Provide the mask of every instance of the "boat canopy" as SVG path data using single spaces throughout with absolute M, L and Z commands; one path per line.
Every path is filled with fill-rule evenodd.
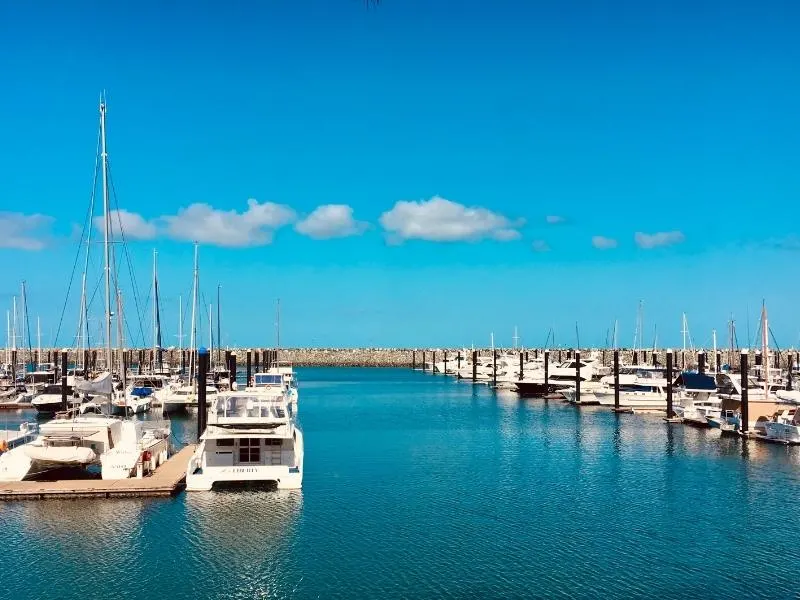
M 112 391 L 112 378 L 110 372 L 104 372 L 94 379 L 92 380 L 80 380 L 75 383 L 75 390 L 82 392 L 106 395 L 111 395 Z
M 709 392 L 716 391 L 717 387 L 715 380 L 709 375 L 691 372 L 682 372 L 675 381 L 675 385 L 682 387 L 689 391 L 705 391 Z

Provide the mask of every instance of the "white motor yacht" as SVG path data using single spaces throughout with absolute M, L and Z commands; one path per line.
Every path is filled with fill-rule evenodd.
M 162 401 L 163 412 L 173 412 L 184 411 L 190 408 L 197 408 L 198 404 L 197 387 L 190 385 L 183 385 L 185 386 L 174 387 L 169 390 Z M 214 386 L 208 385 L 206 389 L 207 398 L 207 402 L 211 403 L 219 391 Z
M 221 483 L 276 482 L 278 489 L 298 489 L 302 486 L 303 466 L 303 435 L 289 411 L 290 400 L 287 393 L 275 394 L 268 390 L 252 389 L 241 391 L 221 392 L 211 401 L 206 429 L 196 450 L 188 462 L 186 480 L 187 491 L 206 491 Z
M 800 444 L 800 410 L 796 407 L 789 409 L 785 409 L 774 415 L 772 420 L 763 422 L 766 439 L 773 440 L 793 444 Z

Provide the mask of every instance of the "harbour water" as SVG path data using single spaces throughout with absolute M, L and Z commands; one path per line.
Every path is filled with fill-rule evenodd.
M 800 529 L 800 449 L 719 437 L 719 431 L 666 425 L 659 417 L 615 414 L 596 407 L 579 408 L 556 401 L 520 400 L 516 394 L 404 369 L 321 369 L 299 369 L 301 423 L 307 440 L 302 492 L 240 491 L 182 494 L 173 499 L 90 500 L 9 502 L 0 506 L 2 589 L 6 598 L 194 598 L 418 598 L 605 597 L 713 598 L 726 597 L 797 598 L 800 580 L 795 566 Z M 189 442 L 195 434 L 194 419 L 173 419 L 175 439 Z M 25 415 L 0 415 L 9 427 Z

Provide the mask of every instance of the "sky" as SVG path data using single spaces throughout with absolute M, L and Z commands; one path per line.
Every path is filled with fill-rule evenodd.
M 492 332 L 498 344 L 511 345 L 515 326 L 523 345 L 605 346 L 616 324 L 619 346 L 633 345 L 640 302 L 643 324 L 640 346 L 681 347 L 684 312 L 694 345 L 711 347 L 713 329 L 724 345 L 732 317 L 740 346 L 756 338 L 762 300 L 766 303 L 775 340 L 781 347 L 800 346 L 798 254 L 800 250 L 800 73 L 799 4 L 788 1 L 640 1 L 384 0 L 374 7 L 357 0 L 203 2 L 0 2 L 0 259 L 4 270 L 0 301 L 9 311 L 24 279 L 32 339 L 40 318 L 43 344 L 73 345 L 77 330 L 86 233 L 92 231 L 87 287 L 90 291 L 90 335 L 96 340 L 103 319 L 102 236 L 102 193 L 95 179 L 100 95 L 105 89 L 115 245 L 128 344 L 151 344 L 153 251 L 157 249 L 163 344 L 178 344 L 178 304 L 189 343 L 194 241 L 199 253 L 198 337 L 204 343 L 219 291 L 222 345 L 267 346 L 276 344 L 276 302 L 279 297 L 281 346 L 400 347 L 487 346 Z

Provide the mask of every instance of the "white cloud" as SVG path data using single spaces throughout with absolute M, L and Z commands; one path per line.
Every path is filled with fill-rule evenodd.
M 143 240 L 152 239 L 156 237 L 157 230 L 155 224 L 146 220 L 140 214 L 130 212 L 124 209 L 110 211 L 110 215 L 112 231 L 117 232 L 121 230 L 126 240 L 138 239 Z M 93 221 L 96 228 L 100 233 L 104 231 L 104 216 L 96 216 Z
M 532 249 L 536 252 L 546 252 L 550 250 L 550 248 L 546 241 L 542 240 L 536 240 L 532 242 Z
M 614 239 L 602 236 L 593 236 L 592 239 L 592 244 L 595 248 L 602 249 L 609 249 L 616 248 L 618 244 L 616 240 Z
M 682 232 L 678 231 L 671 231 L 667 232 L 660 232 L 652 234 L 647 234 L 640 232 L 635 233 L 635 242 L 640 248 L 649 249 L 676 244 L 682 242 L 685 238 Z
M 554 215 L 550 215 L 546 217 L 546 222 L 549 224 L 560 224 L 565 222 L 567 220 L 563 217 Z
M 467 240 L 472 241 L 489 238 L 501 241 L 509 241 L 519 239 L 521 235 L 517 228 L 523 224 L 524 220 L 512 221 L 501 215 L 480 207 L 470 207 L 435 196 L 426 201 L 398 201 L 393 208 L 380 216 L 380 223 L 393 241 L 399 242 L 410 239 L 450 242 Z
M 53 218 L 39 214 L 27 215 L 20 213 L 0 212 L 0 248 L 8 248 L 24 250 L 42 250 L 45 246 L 45 242 L 42 238 L 42 229 L 52 224 Z
M 247 210 L 241 213 L 234 210 L 226 211 L 216 209 L 205 203 L 196 203 L 181 209 L 173 216 L 162 216 L 162 220 L 166 225 L 167 234 L 172 238 L 226 247 L 241 247 L 263 245 L 271 243 L 274 231 L 294 221 L 296 217 L 295 212 L 290 207 L 269 202 L 261 203 L 249 198 Z
M 315 239 L 325 239 L 345 237 L 363 233 L 367 227 L 366 223 L 356 221 L 353 217 L 353 208 L 347 205 L 335 204 L 320 205 L 307 217 L 295 225 L 295 230 L 302 234 Z

